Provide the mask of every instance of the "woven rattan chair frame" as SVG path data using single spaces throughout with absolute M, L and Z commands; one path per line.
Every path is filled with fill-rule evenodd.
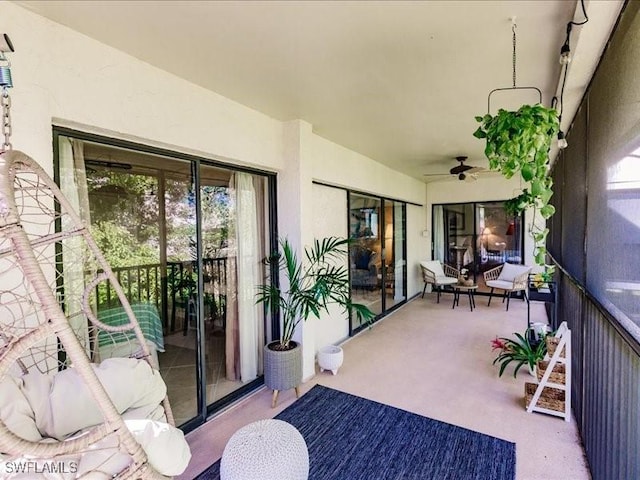
M 442 287 L 447 285 L 440 284 L 437 280 L 436 274 L 431 270 L 423 265 L 420 265 L 422 273 L 424 284 L 422 295 L 423 299 L 428 284 L 431 284 L 436 291 L 437 295 L 437 301 L 439 304 L 440 296 L 442 292 Z M 457 269 L 445 263 L 440 262 L 444 273 L 446 277 L 457 279 L 460 277 L 460 271 Z
M 35 161 L 20 151 L 8 151 L 0 154 L 0 260 L 10 264 L 16 270 L 10 274 L 22 282 L 18 293 L 0 289 L 0 294 L 7 294 L 16 300 L 7 307 L 13 312 L 31 312 L 29 317 L 12 316 L 12 323 L 6 323 L 6 313 L 0 317 L 0 378 L 15 374 L 15 368 L 25 373 L 32 368 L 45 373 L 52 373 L 72 365 L 86 385 L 105 421 L 78 438 L 55 442 L 34 442 L 18 437 L 0 419 L 0 452 L 12 458 L 26 457 L 51 460 L 84 453 L 96 442 L 110 435 L 118 439 L 118 449 L 131 457 L 131 462 L 126 469 L 118 474 L 117 478 L 166 478 L 158 473 L 150 466 L 145 453 L 128 429 L 94 371 L 85 346 L 81 343 L 64 312 L 57 297 L 58 292 L 52 287 L 51 272 L 44 268 L 43 252 L 50 251 L 66 238 L 78 237 L 101 270 L 86 286 L 82 295 L 82 310 L 91 328 L 106 332 L 132 331 L 141 349 L 140 357 L 150 362 L 150 351 L 124 292 L 86 226 L 57 186 Z M 129 319 L 129 324 L 113 327 L 101 323 L 92 312 L 88 299 L 96 284 L 105 280 L 109 281 Z M 26 359 L 38 358 L 36 350 L 42 342 L 52 338 L 66 356 L 64 365 L 33 364 L 27 365 Z M 41 235 L 36 233 L 39 225 L 53 225 L 55 212 L 64 212 L 66 222 L 73 226 L 65 231 L 46 231 Z M 171 409 L 166 396 L 163 405 L 168 424 L 174 425 Z M 26 325 L 26 319 L 39 318 L 36 325 Z M 28 232 L 22 224 L 28 221 L 34 227 Z M 16 198 L 22 203 L 17 205 Z
M 508 288 L 498 288 L 499 290 L 503 290 L 503 304 L 506 298 L 506 310 L 508 310 L 510 297 L 513 292 L 523 292 L 524 300 L 528 302 L 527 290 L 528 286 L 528 278 L 530 269 L 514 278 L 512 285 Z M 489 281 L 497 280 L 503 270 L 504 264 L 502 264 L 483 273 L 485 284 Z M 489 307 L 491 302 L 496 287 L 491 287 L 488 304 Z

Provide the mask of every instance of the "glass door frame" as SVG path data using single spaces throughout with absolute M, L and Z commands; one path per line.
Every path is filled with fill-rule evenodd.
M 204 424 L 210 416 L 218 412 L 264 384 L 264 376 L 260 375 L 254 380 L 240 387 L 225 397 L 208 405 L 206 398 L 206 372 L 204 323 L 204 292 L 202 238 L 202 211 L 200 186 L 200 166 L 205 165 L 262 176 L 267 179 L 266 195 L 268 203 L 265 220 L 268 224 L 268 239 L 265 239 L 270 251 L 278 249 L 277 212 L 277 179 L 275 173 L 258 169 L 247 168 L 213 160 L 201 158 L 197 156 L 112 137 L 108 137 L 64 127 L 53 125 L 52 130 L 53 137 L 54 181 L 59 185 L 60 180 L 59 149 L 60 137 L 67 137 L 101 144 L 106 146 L 130 150 L 191 163 L 191 168 L 195 200 L 196 228 L 196 254 L 197 288 L 198 299 L 196 317 L 196 396 L 197 414 L 179 427 L 187 433 Z M 270 337 L 276 338 L 279 334 L 279 315 L 268 315 L 265 311 L 265 344 Z M 271 271 L 271 282 L 279 283 L 278 274 Z
M 431 220 L 431 229 L 432 233 L 431 242 L 431 259 L 437 259 L 435 249 L 436 241 L 435 210 L 438 206 L 444 208 L 448 206 L 461 206 L 464 208 L 470 205 L 473 210 L 473 229 L 472 238 L 474 270 L 474 282 L 477 282 L 477 268 L 476 264 L 478 257 L 478 240 L 482 235 L 478 235 L 478 207 L 485 204 L 498 203 L 503 203 L 507 200 L 504 199 L 500 200 L 487 200 L 467 202 L 432 203 Z M 521 262 L 524 262 L 524 246 L 526 218 L 524 213 L 519 216 L 520 222 L 520 252 Z M 488 295 L 488 292 L 477 291 L 475 295 Z M 448 235 L 445 235 L 445 242 L 448 237 Z M 443 215 L 443 220 L 446 220 Z
M 406 233 L 407 213 L 406 208 L 407 202 L 364 192 L 346 189 L 347 197 L 347 224 L 350 229 L 351 205 L 351 195 L 357 195 L 367 197 L 380 201 L 380 214 L 379 226 L 381 241 L 381 282 L 382 286 L 380 290 L 382 308 L 380 313 L 375 316 L 373 320 L 374 323 L 385 317 L 390 313 L 403 305 L 407 303 L 407 244 Z M 405 299 L 387 308 L 386 293 L 386 284 L 385 280 L 388 274 L 388 268 L 386 264 L 387 248 L 384 230 L 386 223 L 385 213 L 387 204 L 391 203 L 392 210 L 396 202 L 402 204 L 402 226 L 401 224 L 403 242 L 402 251 L 404 262 L 402 270 L 402 287 L 405 294 Z M 353 336 L 368 327 L 367 325 L 353 326 L 353 315 L 349 314 L 349 337 Z M 351 286 L 351 268 L 349 268 L 349 281 Z M 349 252 L 349 262 L 351 262 L 350 256 L 352 251 Z M 346 234 L 350 236 L 350 231 Z M 394 225 L 394 233 L 396 226 Z

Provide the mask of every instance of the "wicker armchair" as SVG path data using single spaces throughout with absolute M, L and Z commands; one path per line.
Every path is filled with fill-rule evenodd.
M 524 299 L 528 301 L 527 292 L 527 286 L 528 276 L 531 270 L 529 266 L 506 263 L 484 272 L 484 276 L 485 284 L 491 288 L 488 305 L 489 307 L 493 294 L 495 288 L 504 292 L 503 297 L 503 304 L 505 299 L 507 300 L 506 305 L 507 312 L 509 308 L 509 302 L 512 292 L 523 291 Z
M 449 286 L 457 284 L 460 273 L 457 269 L 441 262 L 437 260 L 432 261 L 424 261 L 420 262 L 424 284 L 422 295 L 423 299 L 427 284 L 431 284 L 437 293 L 437 303 L 439 303 L 440 295 L 443 287 Z

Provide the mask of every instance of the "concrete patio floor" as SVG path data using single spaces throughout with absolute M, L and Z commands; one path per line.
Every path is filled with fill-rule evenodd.
M 371 328 L 344 343 L 345 363 L 335 377 L 330 372 L 318 373 L 301 387 L 303 394 L 317 383 L 429 417 L 477 431 L 516 443 L 516 471 L 518 480 L 586 480 L 591 478 L 575 421 L 565 422 L 561 418 L 525 411 L 523 398 L 524 382 L 534 380 L 523 367 L 514 379 L 511 367 L 499 379 L 498 368 L 491 364 L 496 355 L 491 349 L 490 341 L 496 336 L 512 336 L 513 332 L 524 332 L 527 320 L 526 302 L 512 300 L 508 313 L 498 298 L 487 308 L 487 297 L 476 297 L 477 309 L 469 312 L 466 296 L 461 298 L 459 307 L 451 308 L 451 295 L 444 295 L 436 305 L 435 294 L 427 294 L 424 299 L 418 297 Z M 187 435 L 193 457 L 188 469 L 179 479 L 191 479 L 220 457 L 229 438 L 237 429 L 258 419 L 271 418 L 295 401 L 294 391 L 281 392 L 277 408 L 270 408 L 271 392 L 263 388 Z M 531 302 L 532 321 L 547 321 L 542 303 Z

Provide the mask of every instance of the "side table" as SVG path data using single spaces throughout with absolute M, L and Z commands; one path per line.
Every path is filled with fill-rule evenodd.
M 470 310 L 473 311 L 475 307 L 475 292 L 479 286 L 476 284 L 473 285 L 452 285 L 454 293 L 454 297 L 453 301 L 452 310 L 457 305 L 459 306 L 460 293 L 466 293 L 468 297 Z

